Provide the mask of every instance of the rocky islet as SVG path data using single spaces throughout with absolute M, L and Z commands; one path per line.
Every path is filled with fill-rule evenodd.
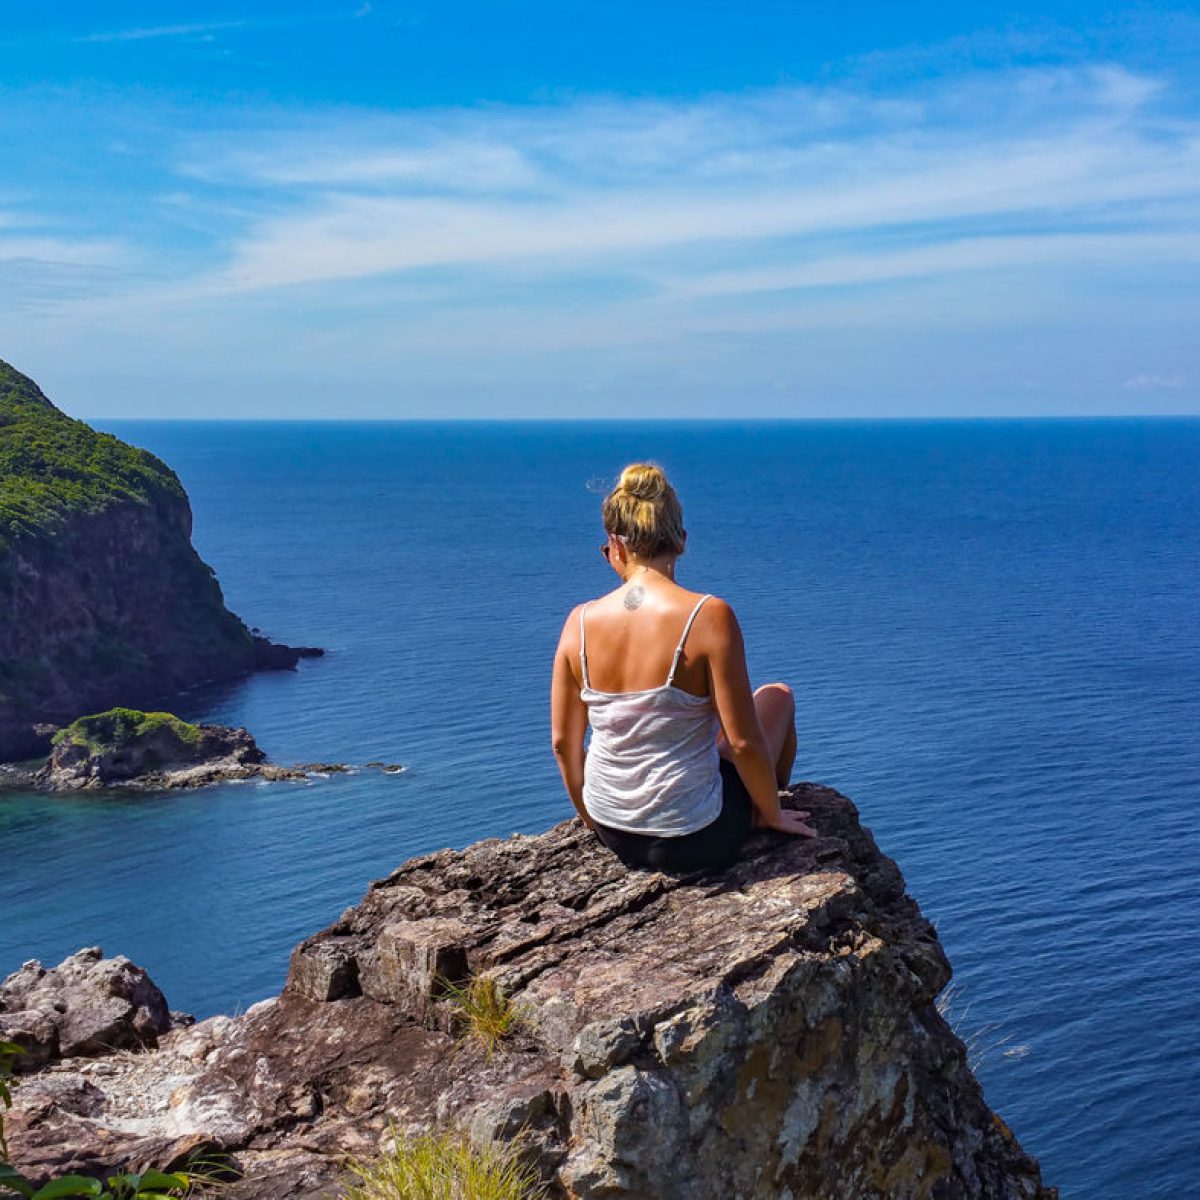
M 166 791 L 250 780 L 305 780 L 319 776 L 352 773 L 360 768 L 348 764 L 314 762 L 289 767 L 268 762 L 252 735 L 245 728 L 185 722 L 173 714 L 117 708 L 79 718 L 53 735 L 50 757 L 21 764 L 0 764 L 0 789 L 50 793 L 144 791 Z M 364 766 L 391 776 L 404 772 L 403 764 L 374 761 Z

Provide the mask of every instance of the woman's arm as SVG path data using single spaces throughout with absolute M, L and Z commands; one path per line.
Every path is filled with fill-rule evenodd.
M 780 809 L 778 783 L 755 708 L 745 657 L 743 637 L 732 608 L 725 602 L 714 597 L 706 603 L 701 616 L 707 615 L 702 642 L 707 652 L 711 693 L 731 758 L 748 790 L 762 825 L 778 830 L 811 836 L 813 832 L 797 813 Z
M 584 743 L 587 726 L 587 708 L 580 696 L 580 686 L 575 677 L 572 665 L 579 655 L 578 608 L 568 618 L 564 626 L 554 660 L 551 689 L 551 721 L 552 747 L 566 790 L 580 818 L 591 828 L 592 822 L 583 805 Z

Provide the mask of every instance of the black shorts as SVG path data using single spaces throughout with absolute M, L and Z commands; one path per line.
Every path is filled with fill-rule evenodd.
M 734 862 L 745 839 L 751 830 L 753 818 L 753 803 L 743 782 L 732 762 L 722 759 L 719 764 L 722 781 L 722 806 L 720 814 L 708 825 L 691 833 L 674 837 L 641 834 L 612 828 L 593 822 L 599 839 L 626 865 L 636 869 L 678 872 L 725 868 Z

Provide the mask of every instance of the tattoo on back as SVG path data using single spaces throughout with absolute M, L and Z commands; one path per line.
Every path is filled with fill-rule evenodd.
M 635 585 L 626 594 L 623 601 L 624 607 L 628 610 L 635 610 L 641 606 L 645 598 L 646 592 L 644 587 L 640 585 Z

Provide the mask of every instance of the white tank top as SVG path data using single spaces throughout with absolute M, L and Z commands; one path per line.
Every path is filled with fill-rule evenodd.
M 680 836 L 699 830 L 714 821 L 722 809 L 722 785 L 716 741 L 719 725 L 710 696 L 696 696 L 673 685 L 673 680 L 688 634 L 701 607 L 711 597 L 705 594 L 692 610 L 672 659 L 666 682 L 659 687 L 629 692 L 604 692 L 591 688 L 588 677 L 584 617 L 588 604 L 580 612 L 582 699 L 588 707 L 591 738 L 585 761 L 583 800 L 587 811 L 594 820 L 616 829 L 653 836 Z

